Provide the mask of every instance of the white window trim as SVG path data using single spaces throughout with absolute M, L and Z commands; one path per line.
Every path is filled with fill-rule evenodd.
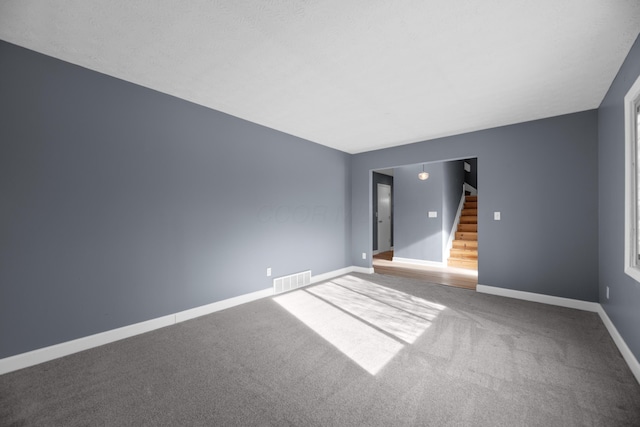
M 640 262 L 638 262 L 638 245 L 637 241 L 640 234 L 640 230 L 637 230 L 636 217 L 637 219 L 637 193 L 636 188 L 640 183 L 636 182 L 636 168 L 640 167 L 636 164 L 637 136 L 637 123 L 636 110 L 640 102 L 640 76 L 633 85 L 624 98 L 625 128 L 625 236 L 624 269 L 625 273 L 640 283 Z

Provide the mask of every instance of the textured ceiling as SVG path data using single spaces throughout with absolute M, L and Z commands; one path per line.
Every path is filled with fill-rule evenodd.
M 353 153 L 519 122 L 597 108 L 640 30 L 640 0 L 428 0 L 412 1 L 350 0 L 299 1 L 293 0 L 203 0 L 195 1 L 65 0 L 61 1 L 7 0 L 0 2 L 0 39 L 309 140 Z

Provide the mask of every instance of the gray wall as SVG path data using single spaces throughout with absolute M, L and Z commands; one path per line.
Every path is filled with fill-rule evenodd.
M 601 302 L 636 356 L 640 358 L 640 340 L 635 329 L 639 322 L 640 288 L 622 272 L 623 231 L 624 141 L 622 98 L 640 72 L 640 47 L 637 41 L 599 110 L 497 128 L 351 156 L 178 99 L 0 42 L 0 118 L 0 358 L 269 287 L 272 281 L 265 277 L 265 267 L 273 267 L 274 277 L 310 268 L 317 274 L 351 265 L 370 266 L 370 259 L 362 260 L 360 254 L 372 249 L 371 170 L 415 163 L 479 157 L 483 187 L 479 203 L 479 280 L 482 284 L 559 296 Z M 493 222 L 492 211 L 502 211 L 503 221 Z M 611 300 L 604 299 L 604 286 L 611 286 Z M 520 176 L 536 177 L 521 182 Z
M 464 180 L 464 172 L 462 160 L 452 162 L 437 162 L 424 165 L 424 170 L 430 174 L 429 178 L 425 181 L 418 180 L 417 174 L 423 170 L 423 164 L 402 166 L 394 169 L 395 183 L 395 190 L 394 203 L 396 211 L 396 220 L 394 224 L 396 239 L 394 250 L 394 257 L 406 258 L 425 261 L 440 262 L 444 261 L 443 245 L 448 240 L 455 218 L 462 193 L 462 187 Z M 434 218 L 428 218 L 428 211 L 436 211 L 438 216 Z
M 478 157 L 478 179 L 483 185 L 479 200 L 479 284 L 591 301 L 598 301 L 598 209 L 597 110 L 578 113 L 470 133 L 354 155 L 352 161 L 352 261 L 354 265 L 370 267 L 370 260 L 361 260 L 359 254 L 371 249 L 370 170 L 420 162 L 430 162 Z M 502 211 L 502 221 L 493 221 L 493 211 Z M 522 176 L 533 177 L 522 181 Z
M 424 170 L 430 174 L 428 180 L 422 181 L 418 179 L 418 173 L 422 172 L 423 164 L 398 167 L 394 169 L 394 187 L 395 191 L 394 200 L 395 213 L 394 232 L 395 237 L 394 248 L 394 257 L 437 262 L 442 261 L 442 209 L 443 205 L 442 192 L 444 176 L 442 163 L 425 164 Z M 428 211 L 436 211 L 438 214 L 437 218 L 428 218 Z
M 625 150 L 624 115 L 623 98 L 640 74 L 640 39 L 636 41 L 600 106 L 598 118 L 599 142 L 599 211 L 600 301 L 612 321 L 636 357 L 640 361 L 640 335 L 638 331 L 640 323 L 640 284 L 625 274 L 623 270 L 624 258 L 624 190 Z M 606 286 L 610 286 L 610 299 L 606 300 Z
M 472 186 L 477 190 L 478 189 L 477 176 L 477 158 L 471 158 L 463 160 L 468 163 L 471 167 L 471 172 L 465 172 L 464 181 L 465 182 Z
M 464 165 L 464 161 L 455 161 L 453 162 L 447 162 L 443 164 L 443 171 L 444 175 L 443 186 L 443 229 L 445 244 L 449 240 L 452 228 L 455 222 L 457 212 L 463 192 L 463 187 L 465 176 Z
M 394 246 L 394 237 L 393 233 L 394 215 L 393 196 L 394 192 L 393 187 L 393 177 L 388 175 L 373 172 L 372 187 L 372 199 L 374 203 L 374 209 L 372 213 L 372 219 L 373 247 L 374 251 L 378 249 L 378 241 L 377 212 L 377 183 L 384 184 L 391 186 L 392 195 L 391 210 L 391 246 Z
M 0 41 L 0 236 L 0 358 L 271 287 L 271 279 L 266 277 L 266 267 L 272 267 L 274 277 L 309 269 L 316 275 L 350 265 L 350 155 L 340 152 L 5 43 Z

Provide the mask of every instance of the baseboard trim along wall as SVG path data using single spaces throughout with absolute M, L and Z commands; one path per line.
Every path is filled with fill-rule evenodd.
M 153 319 L 84 337 L 5 358 L 0 359 L 0 375 L 42 363 L 79 352 L 151 331 L 215 312 L 260 299 L 273 296 L 273 287 L 201 306 Z M 311 283 L 317 283 L 336 277 L 354 272 L 369 274 L 373 273 L 373 268 L 352 266 L 311 277 Z
M 392 262 L 396 262 L 401 263 L 419 265 L 433 267 L 444 267 L 446 266 L 444 262 L 431 261 L 415 259 L 396 257 L 395 256 L 392 258 Z
M 352 266 L 324 273 L 314 276 L 312 273 L 311 280 L 311 284 L 322 282 L 342 275 L 351 273 L 355 271 L 354 268 L 363 268 L 359 267 Z
M 260 291 L 242 295 L 213 303 L 180 312 L 175 314 L 175 323 L 178 323 L 192 319 L 219 311 L 256 300 L 268 297 L 273 295 L 273 288 L 271 287 Z
M 462 188 L 461 198 L 455 215 L 454 222 L 450 231 L 447 241 L 443 250 L 443 265 L 444 261 L 449 259 L 453 243 L 455 239 L 455 232 L 457 231 L 460 221 L 462 210 L 464 209 L 464 205 L 466 198 L 465 191 L 464 191 L 466 183 Z
M 469 184 L 468 183 L 464 183 L 464 191 L 469 191 L 470 193 L 470 195 L 477 195 L 478 193 L 477 189 Z
M 634 355 L 601 305 L 597 303 L 565 298 L 514 290 L 478 284 L 476 288 L 477 292 L 506 297 L 553 305 L 598 313 L 606 328 L 624 359 L 638 382 L 640 384 L 640 363 Z
M 0 359 L 0 375 L 76 353 L 133 336 L 152 331 L 157 329 L 175 324 L 175 314 L 165 316 L 84 337 L 31 351 L 2 359 Z
M 620 334 L 615 326 L 606 313 L 603 307 L 599 303 L 599 308 L 598 312 L 604 324 L 619 350 L 639 384 L 640 382 L 640 363 L 636 358 Z
M 42 363 L 79 352 L 151 331 L 256 300 L 273 296 L 273 287 L 209 304 L 191 309 L 96 334 L 5 358 L 0 360 L 0 375 Z M 636 379 L 640 384 L 640 364 L 631 351 L 600 304 L 596 303 L 494 287 L 478 284 L 476 289 L 478 292 L 553 305 L 598 313 L 611 336 Z M 374 273 L 373 268 L 352 266 L 311 277 L 311 285 L 353 272 L 368 274 Z
M 528 292 L 490 286 L 478 284 L 476 288 L 477 292 L 489 294 L 523 300 L 577 309 L 585 311 L 598 312 L 600 304 L 596 303 L 566 298 Z

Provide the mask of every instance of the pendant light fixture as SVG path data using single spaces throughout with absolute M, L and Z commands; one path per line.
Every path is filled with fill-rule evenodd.
M 428 179 L 429 177 L 429 173 L 425 172 L 424 167 L 424 163 L 423 165 L 422 172 L 418 174 L 418 178 L 423 181 Z

